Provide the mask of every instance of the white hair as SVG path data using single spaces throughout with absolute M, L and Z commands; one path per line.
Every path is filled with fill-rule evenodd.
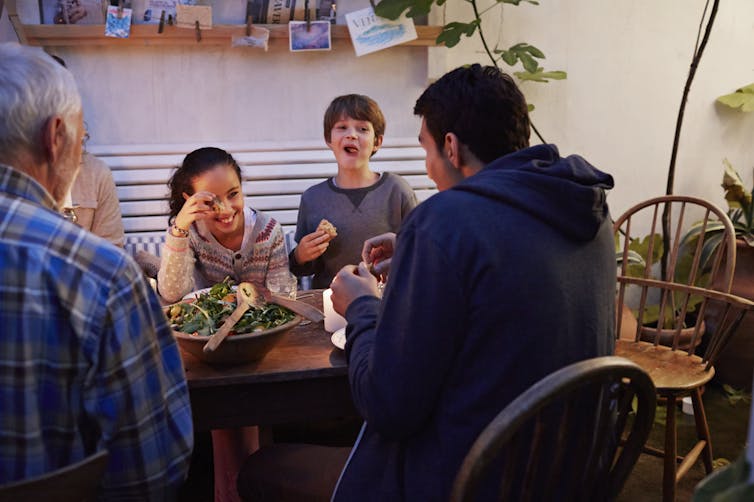
M 68 139 L 73 140 L 77 130 L 74 120 L 82 109 L 81 98 L 74 79 L 69 71 L 41 49 L 22 46 L 16 43 L 0 43 L 0 118 L 0 159 L 10 159 L 23 150 L 33 154 L 41 153 L 40 134 L 45 123 L 53 116 L 61 116 L 65 123 Z

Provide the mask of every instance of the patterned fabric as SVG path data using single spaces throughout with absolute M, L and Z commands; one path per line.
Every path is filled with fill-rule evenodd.
M 179 352 L 155 295 L 135 263 L 122 250 L 63 219 L 50 195 L 33 178 L 0 164 L 0 404 L 0 484 L 43 474 L 81 460 L 99 449 L 108 449 L 110 456 L 107 470 L 100 482 L 100 499 L 170 500 L 186 476 L 193 443 L 193 433 L 188 392 Z
M 256 222 L 252 218 L 253 211 L 248 206 L 245 210 L 245 232 L 241 250 L 233 251 L 225 247 L 217 241 L 201 222 L 196 222 L 191 226 L 189 238 L 175 237 L 167 230 L 158 277 L 158 285 L 159 293 L 166 302 L 175 302 L 194 290 L 209 287 L 224 280 L 228 276 L 237 282 L 248 281 L 261 288 L 265 288 L 266 276 L 280 269 L 288 270 L 288 262 L 282 228 L 276 220 L 262 212 L 256 212 Z

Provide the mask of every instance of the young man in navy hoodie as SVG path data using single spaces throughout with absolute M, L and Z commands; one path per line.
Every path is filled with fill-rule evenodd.
M 614 346 L 614 294 L 616 280 L 612 231 L 605 191 L 613 187 L 613 179 L 578 156 L 561 157 L 554 145 L 529 146 L 530 125 L 525 99 L 511 78 L 493 67 L 474 65 L 455 69 L 430 86 L 417 101 L 414 110 L 422 119 L 419 141 L 427 152 L 426 168 L 441 191 L 418 206 L 404 222 L 398 235 L 380 236 L 365 243 L 364 262 L 374 262 L 378 272 L 390 272 L 383 300 L 377 297 L 377 282 L 365 264 L 344 267 L 332 282 L 334 307 L 348 319 L 345 348 L 354 403 L 366 422 L 333 491 L 333 501 L 372 500 L 447 500 L 455 476 L 474 439 L 502 408 L 538 380 L 564 366 L 583 359 L 612 354 Z M 316 458 L 334 458 L 322 450 Z

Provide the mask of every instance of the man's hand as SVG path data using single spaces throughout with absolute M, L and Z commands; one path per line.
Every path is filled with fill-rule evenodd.
M 396 237 L 395 233 L 390 232 L 367 239 L 364 243 L 362 251 L 362 259 L 366 264 L 371 265 L 374 273 L 380 276 L 384 276 L 389 273 L 391 261 L 394 252 Z
M 294 251 L 294 256 L 298 264 L 303 264 L 314 260 L 323 254 L 328 249 L 330 237 L 328 233 L 322 230 L 317 230 L 304 236 L 298 244 Z
M 374 276 L 370 273 L 367 265 L 362 261 L 358 266 L 350 265 L 345 266 L 340 270 L 331 283 L 333 308 L 340 316 L 345 316 L 345 312 L 353 300 L 362 296 L 379 296 L 377 282 Z

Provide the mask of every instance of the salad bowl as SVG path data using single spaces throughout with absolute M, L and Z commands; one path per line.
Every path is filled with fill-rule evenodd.
M 212 334 L 216 332 L 236 307 L 236 297 L 233 284 L 223 281 L 210 288 L 201 290 L 191 295 L 187 295 L 182 302 L 165 307 L 165 313 L 172 328 L 174 337 L 182 351 L 189 354 L 206 363 L 222 365 L 241 364 L 261 360 L 285 334 L 294 328 L 302 321 L 302 317 L 279 305 L 265 303 L 256 307 L 250 307 L 236 324 L 228 337 L 213 351 L 204 352 L 204 347 Z

